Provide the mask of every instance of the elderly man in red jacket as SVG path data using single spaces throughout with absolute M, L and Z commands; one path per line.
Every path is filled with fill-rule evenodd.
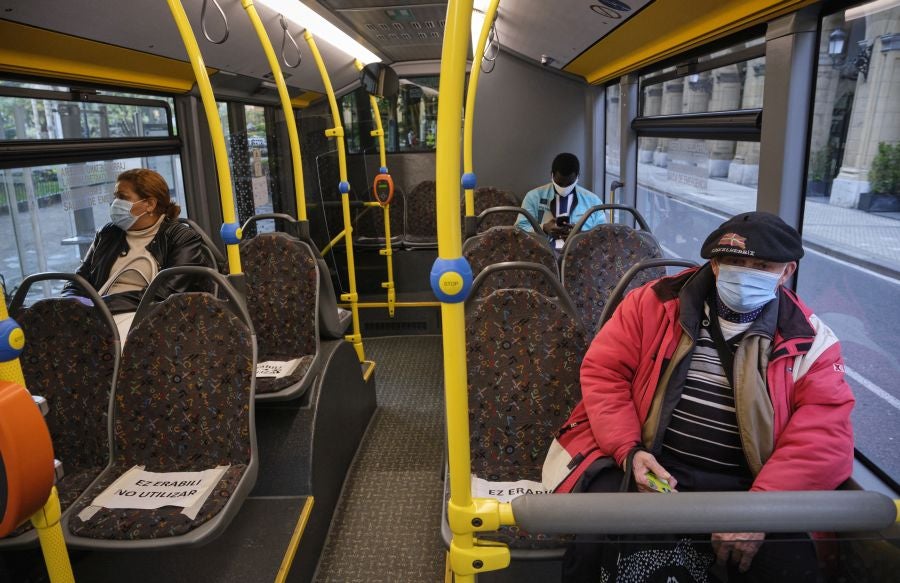
M 700 254 L 711 261 L 703 266 L 652 282 L 630 293 L 595 338 L 581 366 L 582 402 L 577 406 L 548 453 L 544 468 L 544 484 L 559 492 L 608 490 L 616 481 L 617 467 L 632 476 L 639 491 L 656 490 L 647 476 L 654 476 L 675 489 L 686 491 L 770 491 L 834 489 L 850 476 L 853 462 L 853 433 L 849 417 L 855 400 L 846 382 L 839 343 L 830 329 L 783 284 L 792 276 L 803 253 L 800 234 L 773 214 L 750 211 L 727 220 L 706 239 Z M 762 544 L 766 533 L 715 533 L 710 540 L 719 564 L 732 562 L 742 572 L 748 571 Z

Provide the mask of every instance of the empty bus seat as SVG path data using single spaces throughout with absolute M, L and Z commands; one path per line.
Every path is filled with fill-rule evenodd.
M 109 462 L 109 433 L 108 412 L 120 355 L 118 331 L 108 308 L 88 282 L 76 274 L 45 273 L 29 276 L 23 281 L 10 305 L 10 312 L 25 333 L 27 340 L 20 359 L 28 391 L 46 398 L 49 411 L 45 418 L 53 442 L 54 456 L 63 463 L 63 477 L 56 482 L 62 511 L 66 511 L 100 474 Z M 48 280 L 62 280 L 74 282 L 85 298 L 91 300 L 92 306 L 73 297 L 43 299 L 28 307 L 24 307 L 26 296 L 35 283 Z M 0 542 L 0 547 L 34 543 L 37 539 L 30 522 L 26 523 Z
M 352 322 L 352 315 L 350 311 L 337 308 L 337 299 L 331 278 L 331 273 L 325 260 L 308 233 L 301 232 L 301 223 L 288 215 L 279 213 L 267 213 L 253 216 L 245 222 L 245 226 L 261 220 L 281 220 L 288 234 L 295 240 L 300 241 L 306 245 L 315 260 L 318 267 L 318 330 L 323 339 L 342 339 Z
M 149 287 L 139 307 L 122 357 L 111 421 L 113 437 L 112 460 L 96 482 L 77 500 L 62 525 L 72 547 L 103 549 L 130 548 L 152 548 L 202 544 L 221 533 L 239 509 L 255 482 L 258 466 L 253 402 L 256 349 L 252 325 L 246 309 L 227 279 L 209 268 L 177 267 L 161 271 Z M 153 510 L 139 509 L 88 508 L 95 498 L 135 465 L 151 472 L 193 472 L 228 466 L 193 520 L 183 513 L 182 507 L 168 506 Z M 176 294 L 157 304 L 151 301 L 159 284 L 167 278 L 184 274 L 214 278 L 225 300 L 200 292 Z
M 469 408 L 471 465 L 473 477 L 490 482 L 540 482 L 543 462 L 555 434 L 581 397 L 579 377 L 580 365 L 587 347 L 587 339 L 573 306 L 557 281 L 553 298 L 528 289 L 500 289 L 483 298 L 475 294 L 470 295 L 466 305 L 466 343 Z M 503 527 L 497 532 L 479 533 L 480 538 L 501 541 L 520 551 L 535 549 L 561 551 L 561 544 L 568 537 L 527 532 L 514 527 Z M 491 267 L 473 282 L 473 292 L 489 279 Z M 520 269 L 550 270 L 539 266 L 518 265 Z
M 512 193 L 492 187 L 481 187 L 474 190 L 473 194 L 474 202 L 474 214 L 479 217 L 484 211 L 498 207 L 514 207 L 519 205 Z M 477 232 L 483 232 L 493 227 L 510 225 L 514 223 L 517 218 L 516 216 L 506 216 L 502 214 L 492 214 L 477 223 Z M 462 219 L 461 224 L 465 225 L 465 197 L 463 196 L 461 202 L 461 213 Z
M 258 344 L 258 358 L 260 362 L 300 360 L 293 372 L 284 377 L 257 377 L 256 382 L 257 399 L 288 399 L 300 396 L 307 390 L 318 372 L 319 336 L 317 326 L 319 287 L 319 268 L 311 248 L 305 243 L 285 233 L 263 233 L 240 243 L 242 265 L 247 278 L 247 307 L 253 322 Z
M 354 244 L 363 247 L 383 247 L 385 243 L 384 214 L 382 207 L 362 207 L 356 211 L 354 225 Z M 402 240 L 404 231 L 404 217 L 405 205 L 403 192 L 399 187 L 395 187 L 394 194 L 390 206 L 390 225 L 392 245 L 399 245 Z M 374 200 L 370 187 L 368 200 Z
M 599 319 L 608 297 L 627 270 L 633 265 L 647 259 L 662 258 L 662 250 L 643 218 L 635 209 L 621 205 L 598 205 L 590 209 L 573 228 L 563 250 L 561 264 L 561 276 L 564 287 L 575 303 L 586 330 L 592 337 L 599 328 Z M 642 230 L 619 224 L 604 224 L 587 231 L 581 231 L 581 226 L 592 213 L 615 209 L 633 213 Z M 663 268 L 655 268 L 641 272 L 637 279 L 632 282 L 632 287 L 636 287 L 666 274 Z
M 420 183 L 409 192 L 406 198 L 403 241 L 406 246 L 424 248 L 436 248 L 437 242 L 436 199 L 436 183 L 431 179 Z
M 551 279 L 559 281 L 559 274 L 555 256 L 547 241 L 546 237 L 511 226 L 496 226 L 465 241 L 462 250 L 463 257 L 468 261 L 474 277 L 491 265 L 506 262 L 525 262 L 544 266 L 549 270 Z M 486 296 L 495 290 L 506 288 L 520 288 L 533 289 L 548 296 L 555 295 L 554 289 L 543 272 L 530 269 L 506 269 L 494 271 L 478 289 L 479 296 Z

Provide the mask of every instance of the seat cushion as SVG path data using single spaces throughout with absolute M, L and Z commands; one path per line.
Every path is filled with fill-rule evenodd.
M 87 538 L 110 540 L 148 540 L 183 535 L 208 521 L 222 510 L 236 488 L 248 466 L 243 464 L 233 465 L 228 468 L 193 520 L 182 513 L 183 507 L 169 506 L 153 510 L 137 509 L 100 509 L 87 521 L 82 521 L 77 515 L 119 477 L 133 466 L 115 463 L 105 476 L 84 494 L 73 509 L 69 521 L 69 530 L 74 535 Z M 169 467 L 151 467 L 148 463 L 146 470 L 156 472 L 199 471 L 216 467 L 217 462 L 175 468 Z

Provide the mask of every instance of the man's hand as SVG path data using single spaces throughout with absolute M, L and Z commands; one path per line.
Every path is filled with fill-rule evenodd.
M 557 239 L 566 239 L 571 229 L 571 225 L 557 226 L 555 217 L 542 224 L 542 229 L 545 234 Z
M 656 492 L 656 490 L 649 485 L 647 478 L 647 473 L 652 471 L 658 478 L 666 481 L 674 493 L 678 481 L 662 467 L 651 453 L 642 450 L 635 453 L 632 462 L 632 469 L 635 481 L 640 492 Z
M 717 565 L 723 566 L 727 565 L 729 561 L 733 564 L 737 565 L 740 572 L 746 572 L 750 567 L 752 560 L 762 544 L 766 533 L 714 533 L 710 539 L 716 556 Z

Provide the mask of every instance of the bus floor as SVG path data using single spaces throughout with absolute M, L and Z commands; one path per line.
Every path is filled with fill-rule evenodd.
M 367 357 L 376 361 L 378 409 L 345 483 L 315 578 L 316 582 L 437 582 L 443 580 L 445 548 L 441 538 L 442 476 L 444 428 L 442 348 L 440 336 L 398 336 L 365 339 Z

